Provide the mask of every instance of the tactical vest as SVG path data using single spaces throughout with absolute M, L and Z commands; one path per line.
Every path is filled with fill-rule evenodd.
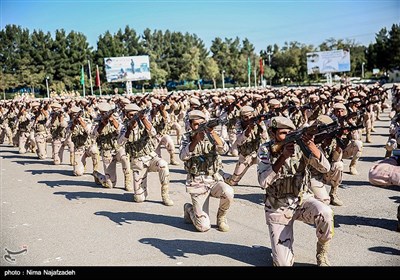
M 210 176 L 216 174 L 222 167 L 222 162 L 220 157 L 217 153 L 216 149 L 216 145 L 211 143 L 208 138 L 204 138 L 204 140 L 196 145 L 195 149 L 194 149 L 193 153 L 197 155 L 192 157 L 188 160 L 184 162 L 184 167 L 186 171 L 190 174 L 194 176 L 204 175 L 208 175 Z M 185 135 L 189 138 L 189 134 Z
M 21 132 L 24 132 L 28 130 L 28 125 L 30 124 L 30 120 L 25 116 L 21 116 L 19 119 L 18 128 Z
M 15 126 L 16 120 L 16 115 L 14 112 L 12 113 L 7 116 L 8 120 L 8 125 L 11 129 L 12 128 Z
M 295 145 L 295 155 L 289 158 L 289 163 L 285 162 L 281 168 L 277 178 L 273 183 L 272 186 L 266 189 L 267 194 L 279 199 L 287 197 L 289 195 L 300 197 L 307 191 L 310 185 L 311 174 L 309 169 L 306 164 L 299 147 Z M 271 165 L 273 165 L 277 160 L 280 155 L 272 156 L 271 146 L 267 145 L 269 152 L 271 156 Z
M 65 132 L 65 128 L 61 126 L 61 124 L 58 118 L 58 116 L 51 126 L 50 130 L 53 141 L 55 139 L 64 138 L 66 134 Z
M 158 135 L 163 135 L 161 136 L 168 134 L 169 128 L 169 127 L 166 122 L 163 118 L 162 116 L 157 114 L 153 119 L 152 122 L 152 124 L 156 131 Z
M 131 158 L 138 158 L 146 155 L 150 155 L 155 149 L 153 142 L 146 129 L 143 125 L 141 125 L 136 129 L 131 131 L 131 132 L 125 145 L 125 152 L 131 156 Z
M 257 124 L 252 131 L 250 135 L 242 145 L 238 146 L 238 153 L 244 156 L 247 156 L 257 151 L 261 143 L 261 136 L 262 130 L 261 125 Z
M 84 146 L 89 143 L 89 135 L 81 125 L 76 125 L 73 130 L 71 136 L 71 141 L 75 144 L 73 145 L 77 148 Z
M 47 118 L 44 114 L 40 114 L 37 118 L 36 124 L 35 129 L 34 127 L 35 132 L 39 133 L 47 131 L 46 130 L 45 126 L 47 119 Z
M 96 141 L 98 146 L 101 151 L 118 149 L 120 147 L 117 143 L 117 141 L 118 135 L 117 130 L 112 123 L 108 122 L 106 126 L 103 128 L 101 132 L 97 137 Z

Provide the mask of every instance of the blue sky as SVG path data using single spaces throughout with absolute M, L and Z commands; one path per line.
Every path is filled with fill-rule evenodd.
M 72 30 L 81 32 L 87 36 L 89 44 L 95 48 L 98 36 L 108 30 L 112 33 L 128 25 L 140 35 L 145 28 L 193 33 L 203 40 L 208 49 L 214 37 L 227 38 L 233 38 L 237 36 L 242 40 L 247 37 L 254 45 L 257 52 L 276 42 L 281 48 L 285 42 L 295 41 L 316 46 L 329 38 L 342 39 L 353 39 L 358 43 L 364 45 L 374 42 L 375 34 L 383 27 L 390 29 L 393 24 L 400 24 L 400 0 L 359 0 L 345 1 L 337 0 L 275 1 L 267 0 L 193 1 L 184 0 L 166 1 L 104 0 L 106 1 L 92 0 L 0 0 L 0 29 L 9 24 L 15 24 L 27 28 L 31 31 L 36 30 L 50 31 L 54 39 L 55 30 L 63 28 L 68 32 Z

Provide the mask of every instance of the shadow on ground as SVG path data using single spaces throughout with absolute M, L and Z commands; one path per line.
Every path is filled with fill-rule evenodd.
M 372 247 L 368 249 L 369 251 L 381 253 L 391 255 L 395 255 L 400 256 L 400 250 L 394 248 L 381 246 L 375 246 L 377 247 Z
M 91 199 L 95 198 L 102 199 L 109 199 L 119 201 L 128 202 L 132 202 L 133 200 L 133 195 L 130 193 L 121 193 L 123 194 L 115 193 L 94 192 L 56 192 L 53 194 L 58 195 L 64 195 L 66 199 L 71 200 L 78 200 L 82 198 Z
M 335 227 L 337 228 L 343 225 L 365 226 L 369 226 L 373 227 L 380 228 L 391 231 L 396 231 L 398 221 L 396 220 L 381 218 L 367 217 L 363 217 L 352 215 L 347 216 L 343 215 L 335 215 L 334 218 Z
M 95 215 L 100 216 L 104 216 L 108 218 L 115 223 L 119 225 L 130 224 L 133 222 L 143 222 L 157 224 L 162 224 L 177 228 L 188 231 L 196 231 L 193 225 L 185 223 L 183 217 L 169 216 L 164 215 L 147 213 L 135 212 L 115 212 L 103 211 L 99 211 L 94 213 Z
M 233 259 L 246 264 L 254 266 L 272 266 L 271 249 L 263 246 L 246 246 L 235 244 L 205 241 L 191 240 L 175 239 L 169 240 L 154 238 L 144 238 L 139 240 L 141 243 L 153 246 L 158 249 L 170 259 L 189 258 L 187 254 L 191 254 L 203 256 L 212 255 L 218 255 Z M 215 267 L 219 265 L 218 263 L 214 263 Z

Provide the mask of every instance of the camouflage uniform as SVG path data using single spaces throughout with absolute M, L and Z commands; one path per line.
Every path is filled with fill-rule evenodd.
M 18 145 L 19 149 L 19 153 L 22 154 L 26 153 L 28 149 L 32 150 L 32 151 L 36 150 L 36 144 L 34 138 L 32 127 L 32 117 L 30 113 L 25 111 L 21 113 L 18 117 L 17 126 L 19 138 L 19 142 Z
M 186 182 L 186 190 L 191 196 L 192 204 L 186 203 L 184 206 L 185 221 L 194 225 L 197 230 L 203 232 L 208 231 L 211 227 L 209 215 L 209 196 L 219 198 L 220 202 L 217 217 L 217 223 L 220 231 L 228 231 L 229 227 L 227 223 L 226 216 L 228 209 L 233 201 L 234 193 L 233 188 L 224 182 L 222 176 L 218 173 L 222 166 L 222 162 L 219 154 L 225 154 L 228 150 L 228 145 L 222 140 L 223 145 L 221 146 L 211 143 L 208 137 L 206 137 L 196 145 L 194 151 L 190 152 L 189 148 L 191 141 L 190 132 L 184 134 L 180 147 L 180 158 L 184 163 L 185 170 L 188 172 Z M 205 120 L 205 116 L 201 111 L 193 110 L 188 118 L 199 116 Z
M 63 157 L 64 147 L 63 142 L 65 141 L 66 133 L 66 129 L 68 125 L 67 118 L 61 110 L 59 113 L 53 111 L 50 118 L 50 132 L 52 139 L 52 147 L 53 161 L 55 165 L 61 164 Z M 61 108 L 61 105 L 55 104 L 52 106 Z
M 72 118 L 69 125 L 68 130 L 68 134 L 71 134 L 71 140 L 74 145 L 74 156 L 73 171 L 75 176 L 82 176 L 85 171 L 86 161 L 86 157 L 91 157 L 93 162 L 93 174 L 98 173 L 99 156 L 99 152 L 97 147 L 94 142 L 90 136 L 91 132 L 91 125 L 90 121 L 86 119 L 82 119 L 86 126 L 85 128 L 80 122 Z M 77 107 L 74 107 L 70 110 L 74 113 L 78 113 L 81 109 Z
M 330 165 L 322 152 L 319 160 L 312 154 L 308 160 L 302 153 L 298 145 L 295 145 L 295 154 L 291 157 L 287 158 L 278 173 L 274 173 L 273 166 L 278 159 L 280 155 L 274 155 L 271 150 L 271 142 L 267 142 L 260 147 L 258 155 L 260 161 L 258 167 L 258 178 L 261 188 L 266 189 L 265 202 L 265 209 L 266 221 L 269 228 L 273 261 L 273 264 L 277 266 L 284 266 L 293 265 L 294 261 L 293 248 L 293 224 L 295 220 L 300 220 L 310 224 L 316 224 L 316 234 L 318 239 L 317 248 L 317 261 L 318 265 L 329 265 L 326 256 L 330 240 L 332 239 L 334 226 L 333 223 L 333 213 L 329 206 L 314 198 L 312 193 L 309 189 L 311 176 L 310 175 L 309 164 L 322 173 L 326 173 L 330 169 Z M 279 117 L 272 119 L 272 125 L 277 128 L 289 128 L 293 130 L 294 126 L 289 119 L 283 120 Z
M 167 150 L 170 156 L 170 165 L 178 165 L 175 159 L 175 146 L 171 137 L 168 133 L 169 133 L 170 129 L 169 125 L 170 123 L 170 118 L 167 112 L 164 112 L 167 114 L 165 120 L 161 113 L 157 112 L 156 111 L 156 115 L 151 115 L 151 120 L 152 125 L 155 129 L 157 134 L 154 138 L 155 142 L 154 144 L 156 147 L 155 151 L 161 159 L 161 147 L 164 146 Z
M 232 175 L 227 174 L 223 174 L 225 182 L 232 186 L 237 185 L 243 177 L 247 171 L 252 165 L 257 164 L 257 153 L 258 149 L 261 144 L 268 136 L 266 127 L 264 122 L 259 123 L 261 124 L 256 123 L 254 127 L 251 131 L 248 137 L 246 137 L 246 129 L 242 127 L 242 123 L 240 120 L 236 125 L 237 136 L 236 139 L 236 145 L 238 149 L 239 158 Z M 248 106 L 244 106 L 241 111 L 241 115 L 254 112 L 253 108 Z
M 46 113 L 42 111 L 38 113 L 36 112 L 35 120 L 34 122 L 33 129 L 35 137 L 36 146 L 37 148 L 36 152 L 40 160 L 41 159 L 45 159 L 47 156 L 47 150 L 46 143 L 47 135 L 46 124 L 48 120 L 48 115 L 47 111 Z
M 164 204 L 171 207 L 173 203 L 169 196 L 169 170 L 168 163 L 156 154 L 152 138 L 157 134 L 153 126 L 148 131 L 142 121 L 138 119 L 137 121 L 137 125 L 128 132 L 127 121 L 122 129 L 118 139 L 118 145 L 125 145 L 125 149 L 130 158 L 130 164 L 133 175 L 134 202 L 144 202 L 148 196 L 147 185 L 147 178 L 148 172 L 158 172 L 161 185 L 161 194 Z M 138 112 L 141 109 L 135 104 L 130 104 L 126 106 L 126 110 Z

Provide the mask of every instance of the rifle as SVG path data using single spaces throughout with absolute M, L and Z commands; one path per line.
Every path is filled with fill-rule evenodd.
M 314 143 L 318 144 L 323 142 L 326 139 L 331 139 L 335 138 L 339 147 L 343 150 L 346 148 L 346 145 L 341 138 L 344 132 L 348 133 L 352 131 L 364 128 L 363 124 L 359 125 L 350 125 L 350 126 L 334 128 L 330 131 L 329 130 L 315 135 L 314 142 Z
M 215 119 L 211 119 L 207 122 L 200 124 L 198 128 L 190 132 L 190 136 L 194 136 L 196 134 L 204 131 L 209 139 L 211 143 L 215 144 L 215 141 L 209 133 L 208 130 L 209 128 L 213 128 L 221 124 L 225 124 L 228 122 L 227 118 L 213 118 Z
M 137 122 L 140 127 L 142 125 L 140 121 L 139 120 L 140 115 L 144 115 L 149 113 L 151 110 L 151 108 L 146 108 L 144 109 L 143 109 L 135 114 L 131 120 L 129 120 L 128 124 L 127 122 L 127 127 L 128 129 L 131 128 L 134 122 Z
M 311 152 L 301 139 L 304 134 L 313 135 L 317 135 L 319 134 L 332 132 L 332 130 L 336 130 L 340 128 L 339 123 L 334 121 L 330 124 L 324 124 L 314 125 L 293 131 L 286 135 L 285 139 L 282 141 L 277 143 L 273 140 L 270 141 L 270 144 L 272 153 L 279 153 L 283 148 L 287 144 L 291 142 L 296 142 L 300 147 L 305 156 L 309 159 Z
M 260 120 L 264 120 L 271 119 L 273 117 L 277 116 L 277 113 L 275 112 L 269 112 L 265 114 L 260 114 L 256 116 L 251 118 L 249 121 L 251 123 L 256 123 L 260 121 Z

